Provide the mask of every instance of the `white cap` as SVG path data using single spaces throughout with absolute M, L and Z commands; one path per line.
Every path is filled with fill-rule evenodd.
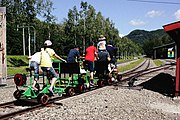
M 45 46 L 51 46 L 52 44 L 53 43 L 49 40 L 46 40 L 44 43 Z

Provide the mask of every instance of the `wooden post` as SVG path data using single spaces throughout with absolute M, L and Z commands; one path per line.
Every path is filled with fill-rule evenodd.
M 6 8 L 4 7 L 0 7 L 0 85 L 3 86 L 1 85 L 6 85 L 7 73 L 7 67 L 6 60 L 7 62 L 6 53 Z

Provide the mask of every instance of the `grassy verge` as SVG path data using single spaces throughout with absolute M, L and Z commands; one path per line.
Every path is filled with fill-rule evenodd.
M 25 69 L 26 68 L 27 68 L 29 64 L 28 57 L 27 56 L 17 55 L 8 55 L 7 58 L 7 74 L 8 76 L 17 74 L 18 73 L 27 73 Z
M 152 61 L 154 62 L 156 66 L 159 66 L 164 65 L 164 62 L 157 59 Z
M 122 63 L 126 62 L 134 60 L 135 59 L 125 59 L 127 60 L 123 59 L 118 60 L 116 61 Z
M 25 69 L 26 68 L 27 68 L 29 64 L 28 57 L 29 56 L 15 55 L 8 55 L 7 58 L 7 72 L 8 76 L 10 75 L 14 75 L 18 73 L 27 73 Z M 136 61 L 138 62 L 132 63 L 129 65 L 118 68 L 118 69 L 120 72 L 131 69 L 141 63 L 141 61 L 143 61 L 141 58 L 140 60 Z M 133 60 L 134 59 L 125 59 L 127 60 L 122 59 L 117 61 L 120 62 L 125 62 Z M 65 58 L 65 57 L 66 56 L 62 57 Z
M 119 66 L 118 69 L 119 72 L 123 72 L 131 69 L 137 66 L 141 63 L 142 63 L 144 59 L 140 59 L 136 61 L 129 64 L 125 66 Z
M 28 68 L 28 66 L 21 66 L 19 67 L 9 67 L 7 68 L 7 72 L 8 76 L 14 75 L 18 73 L 22 74 L 25 73 L 25 74 L 29 72 L 26 72 L 26 68 Z

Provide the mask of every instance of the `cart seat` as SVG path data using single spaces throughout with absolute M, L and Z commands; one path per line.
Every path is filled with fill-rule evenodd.
M 99 74 L 104 75 L 106 75 L 108 72 L 108 62 L 102 61 L 96 61 L 95 64 L 95 69 L 97 77 Z
M 60 66 L 61 70 L 60 68 L 60 73 L 64 73 L 75 74 L 80 74 L 80 67 L 79 63 L 60 63 Z

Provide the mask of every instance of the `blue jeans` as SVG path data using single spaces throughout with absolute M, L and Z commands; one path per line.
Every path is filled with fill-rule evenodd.
M 39 74 L 38 76 L 39 72 L 39 64 L 37 62 L 33 61 L 31 61 L 30 64 L 30 68 L 33 68 L 34 70 L 34 74 L 36 74 L 34 78 L 37 80 L 39 79 Z
M 87 69 L 91 72 L 94 72 L 94 67 L 93 62 L 86 60 L 85 61 L 85 65 L 89 68 Z
M 41 67 L 43 71 L 49 71 L 52 76 L 52 78 L 57 78 L 57 75 L 53 67 Z

